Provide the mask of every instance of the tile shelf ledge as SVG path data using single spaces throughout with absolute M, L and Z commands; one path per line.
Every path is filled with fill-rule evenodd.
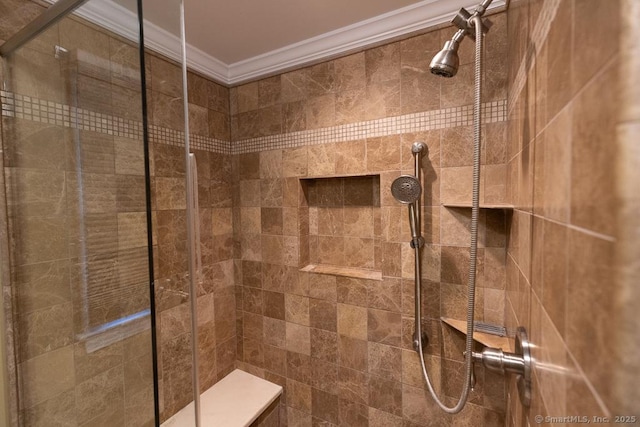
M 310 264 L 300 269 L 300 271 L 321 274 L 356 278 L 381 281 L 382 279 L 382 271 L 370 270 L 358 268 L 318 264 Z
M 381 174 L 373 172 L 374 173 L 357 173 L 351 174 L 347 173 L 339 174 L 334 174 L 306 176 L 299 176 L 298 179 L 304 181 L 308 180 L 325 179 L 353 178 L 372 177 L 379 177 Z
M 480 203 L 479 208 L 482 209 L 500 209 L 513 210 L 514 206 L 510 204 L 500 203 Z M 472 207 L 471 203 L 461 202 L 456 202 L 448 203 L 447 202 L 440 204 L 446 208 L 470 208 Z
M 513 349 L 512 338 L 499 336 L 481 332 L 474 331 L 473 340 L 485 346 L 490 347 L 499 348 L 506 352 L 513 352 Z M 466 320 L 460 320 L 443 317 L 441 317 L 441 321 L 451 327 L 466 335 L 467 324 Z

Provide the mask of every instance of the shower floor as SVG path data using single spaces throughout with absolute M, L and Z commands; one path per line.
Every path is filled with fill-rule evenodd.
M 221 426 L 230 427 L 247 427 L 256 419 L 275 401 L 282 392 L 282 387 L 237 369 L 200 395 L 201 417 L 201 427 Z M 194 427 L 194 403 L 192 402 L 161 425 L 163 427 Z

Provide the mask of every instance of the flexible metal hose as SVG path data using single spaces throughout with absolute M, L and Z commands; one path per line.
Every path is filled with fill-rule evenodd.
M 414 346 L 419 356 L 423 373 L 429 391 L 437 405 L 444 411 L 451 414 L 459 413 L 464 407 L 467 401 L 471 385 L 473 362 L 472 354 L 476 277 L 477 245 L 479 207 L 480 179 L 481 127 L 481 98 L 483 34 L 481 17 L 476 13 L 469 21 L 475 28 L 476 39 L 475 52 L 475 87 L 473 111 L 474 115 L 473 129 L 474 133 L 474 146 L 473 175 L 471 231 L 470 253 L 468 287 L 467 332 L 465 350 L 465 380 L 460 398 L 455 406 L 451 407 L 445 405 L 438 397 L 432 384 L 426 369 L 423 351 L 421 321 L 421 280 L 420 247 L 415 247 L 415 329 Z

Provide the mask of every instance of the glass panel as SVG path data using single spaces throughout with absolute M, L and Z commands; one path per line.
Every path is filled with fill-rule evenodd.
M 2 97 L 5 192 L 7 196 L 15 338 L 21 425 L 51 425 L 52 421 L 64 425 L 154 426 L 153 348 L 151 342 L 146 194 L 140 71 L 138 41 L 127 40 L 74 16 L 66 17 L 12 54 L 4 63 L 4 89 Z M 129 31 L 134 36 L 139 32 L 134 14 Z M 82 9 L 89 8 L 104 0 L 91 0 Z
M 147 45 L 146 64 L 150 82 L 148 90 L 151 150 L 153 154 L 155 191 L 153 208 L 156 219 L 157 238 L 154 246 L 155 256 L 157 316 L 160 326 L 158 343 L 161 410 L 160 418 L 161 424 L 171 419 L 171 427 L 196 426 L 194 398 L 194 361 L 192 325 L 193 316 L 189 270 L 190 266 L 189 231 L 187 184 L 189 166 L 186 162 L 186 137 L 185 96 L 186 88 L 183 84 L 181 18 L 181 0 L 171 0 L 163 3 L 163 7 L 157 7 L 157 2 L 143 0 L 144 29 L 149 39 L 157 39 L 157 34 L 164 33 L 174 44 L 167 46 Z

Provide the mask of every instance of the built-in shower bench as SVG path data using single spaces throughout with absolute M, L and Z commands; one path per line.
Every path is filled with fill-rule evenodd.
M 283 391 L 282 387 L 243 371 L 236 369 L 203 393 L 200 398 L 202 427 L 245 427 L 250 426 L 276 401 Z M 193 427 L 194 411 L 192 402 L 164 423 L 161 427 Z

